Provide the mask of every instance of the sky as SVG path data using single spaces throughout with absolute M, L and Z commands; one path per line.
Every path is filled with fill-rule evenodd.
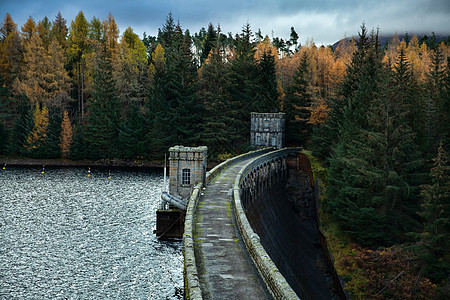
M 106 18 L 111 12 L 122 34 L 129 25 L 141 38 L 144 31 L 149 35 L 155 35 L 165 22 L 167 16 L 170 11 L 175 20 L 180 22 L 183 29 L 188 29 L 193 34 L 210 23 L 216 26 L 220 24 L 222 32 L 240 33 L 244 24 L 250 23 L 253 33 L 261 29 L 262 34 L 271 37 L 280 37 L 288 40 L 292 25 L 300 37 L 299 41 L 303 44 L 308 40 L 312 40 L 318 45 L 327 45 L 332 44 L 343 38 L 357 35 L 363 21 L 369 30 L 379 28 L 381 34 L 407 33 L 428 34 L 432 33 L 450 35 L 450 0 L 220 0 L 165 0 L 161 1 L 149 0 L 74 0 L 70 1 L 60 0 L 0 0 L 0 10 L 2 21 L 7 11 L 20 29 L 30 15 L 37 22 L 47 16 L 52 22 L 59 11 L 66 20 L 68 28 L 81 9 L 89 22 L 95 16 L 101 20 Z

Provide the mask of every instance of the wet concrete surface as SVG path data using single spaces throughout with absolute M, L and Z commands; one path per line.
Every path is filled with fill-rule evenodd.
M 194 235 L 195 255 L 203 299 L 272 299 L 266 290 L 244 247 L 237 230 L 231 209 L 232 188 L 236 175 L 248 161 L 243 161 L 225 170 L 203 191 L 198 203 L 195 219 Z

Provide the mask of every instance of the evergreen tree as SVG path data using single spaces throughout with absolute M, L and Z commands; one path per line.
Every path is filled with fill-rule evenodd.
M 23 61 L 23 46 L 22 41 L 14 23 L 11 19 L 5 20 L 1 29 L 4 33 L 3 34 L 4 39 L 0 45 L 0 70 L 6 81 L 6 85 L 12 87 L 15 80 L 20 78 L 22 65 Z M 9 35 L 5 36 L 6 32 Z
M 275 60 L 274 56 L 267 52 L 264 52 L 257 66 L 258 73 L 257 82 L 259 86 L 258 93 L 254 110 L 258 112 L 279 112 L 280 108 L 278 101 L 278 96 L 279 98 L 277 87 L 276 73 L 275 66 L 276 68 Z
M 356 50 L 353 54 L 349 65 L 346 70 L 346 75 L 340 87 L 337 95 L 329 98 L 330 111 L 329 116 L 324 125 L 320 128 L 315 129 L 312 137 L 314 153 L 323 158 L 329 158 L 334 148 L 339 140 L 339 129 L 343 127 L 344 113 L 344 109 L 347 109 L 349 113 L 359 105 L 361 107 L 356 114 L 360 114 L 363 119 L 367 110 L 367 106 L 371 98 L 371 94 L 376 87 L 370 87 L 370 83 L 366 83 L 369 85 L 366 90 L 365 87 L 359 87 L 361 79 L 368 80 L 371 75 L 362 73 L 367 60 L 368 51 L 373 47 L 373 43 L 369 39 L 366 26 L 363 24 L 359 33 L 359 38 L 356 42 Z M 359 101 L 356 106 L 352 103 L 354 98 L 357 98 L 358 94 L 363 94 L 365 90 L 367 93 L 364 100 Z
M 443 87 L 441 95 L 441 114 L 443 138 L 444 148 L 446 149 L 450 149 L 450 57 L 448 57 L 442 83 Z
M 85 130 L 82 125 L 83 124 L 78 123 L 73 127 L 73 131 L 72 144 L 70 149 L 69 158 L 74 160 L 87 159 L 98 158 L 98 154 L 96 151 L 95 147 L 86 137 Z
M 291 27 L 290 40 L 291 44 L 294 46 L 294 50 L 296 51 L 300 48 L 300 44 L 299 46 L 298 42 L 299 37 L 293 26 Z
M 12 116 L 9 112 L 11 107 L 12 101 L 8 88 L 5 83 L 4 77 L 0 73 L 0 153 L 4 153 L 7 149 L 8 134 L 8 130 L 6 128 L 6 121 Z
M 202 122 L 201 117 L 201 109 L 199 101 L 196 94 L 197 88 L 196 84 L 197 80 L 197 74 L 196 65 L 191 52 L 191 38 L 187 31 L 184 35 L 179 24 L 175 28 L 174 43 L 175 47 L 170 50 L 174 55 L 168 57 L 167 63 L 168 69 L 168 80 L 167 99 L 171 99 L 173 105 L 169 107 L 171 127 L 176 142 L 180 142 L 189 145 L 196 145 L 198 140 L 197 132 L 199 132 L 199 126 Z
M 96 66 L 94 77 L 93 98 L 89 101 L 87 109 L 87 120 L 85 132 L 86 140 L 93 145 L 92 154 L 95 158 L 112 158 L 117 156 L 117 151 L 119 132 L 119 101 L 116 87 L 116 83 L 113 77 L 113 71 L 110 58 L 108 57 L 107 44 L 102 44 L 97 55 Z
M 26 149 L 27 139 L 33 127 L 33 118 L 32 109 L 29 101 L 24 94 L 19 99 L 18 112 L 18 116 L 15 122 L 13 130 L 8 143 L 9 147 L 9 153 L 19 155 L 26 155 L 27 151 Z
M 165 52 L 161 44 L 158 44 L 155 50 L 152 54 L 152 59 L 153 63 L 150 66 L 150 86 L 148 106 L 147 111 L 146 126 L 147 130 L 146 141 L 147 148 L 146 151 L 151 159 L 161 158 L 162 153 L 164 153 L 171 144 L 172 134 L 168 125 L 170 123 L 169 108 L 172 104 L 169 99 L 166 98 L 166 90 L 168 87 L 166 83 L 168 75 L 166 63 Z
M 377 245 L 390 242 L 392 237 L 388 233 L 390 228 L 387 219 L 386 209 L 383 210 L 383 176 L 386 175 L 373 160 L 377 157 L 377 148 L 373 149 L 365 141 L 373 135 L 378 137 L 377 133 L 372 133 L 371 128 L 368 123 L 368 111 L 384 84 L 381 79 L 383 70 L 376 37 L 372 35 L 372 41 L 368 43 L 363 24 L 359 44 L 359 49 L 354 55 L 346 80 L 347 90 L 343 90 L 344 97 L 340 113 L 343 119 L 339 121 L 340 125 L 337 129 L 338 142 L 330 161 L 329 173 L 328 203 L 333 214 L 340 222 L 344 230 L 359 242 L 365 245 Z M 360 65 L 359 69 L 351 68 Z M 354 82 L 349 81 L 354 78 Z
M 119 136 L 120 144 L 120 156 L 127 159 L 134 158 L 141 158 L 145 155 L 146 145 L 145 139 L 146 139 L 145 121 L 143 113 L 141 107 L 134 102 L 131 102 L 130 107 L 128 111 L 128 115 L 122 121 L 120 128 Z
M 292 86 L 288 89 L 284 104 L 284 111 L 286 114 L 286 143 L 292 145 L 305 145 L 310 136 L 311 126 L 307 123 L 309 116 L 309 112 L 307 108 L 311 106 L 311 96 L 309 91 L 308 72 L 308 66 L 307 51 L 302 51 L 300 59 L 300 63 L 294 75 L 294 81 Z
M 245 24 L 240 35 L 236 35 L 236 45 L 234 49 L 234 56 L 230 63 L 230 68 L 226 77 L 227 83 L 225 92 L 229 100 L 226 107 L 224 107 L 224 113 L 228 115 L 227 119 L 231 121 L 227 126 L 229 133 L 229 139 L 233 148 L 233 152 L 245 151 L 248 146 L 248 133 L 250 130 L 250 113 L 257 109 L 258 81 L 258 67 L 254 57 L 255 51 L 255 44 L 252 40 L 252 33 L 250 28 L 250 24 Z
M 60 141 L 61 131 L 61 126 L 62 122 L 60 109 L 55 105 L 49 106 L 49 116 L 48 133 L 47 138 L 44 145 L 44 156 L 47 158 L 59 158 L 61 155 L 61 149 L 59 145 Z
M 200 61 L 201 66 L 208 57 L 213 47 L 215 46 L 217 38 L 217 33 L 212 24 L 210 23 L 208 26 L 207 32 L 205 37 L 202 43 L 202 46 L 200 60 Z
M 68 29 L 66 23 L 67 22 L 62 16 L 61 12 L 58 12 L 54 21 L 53 22 L 51 31 L 52 33 L 53 38 L 59 43 L 63 50 L 67 47 L 67 40 L 66 40 L 68 33 Z
M 208 147 L 208 154 L 213 160 L 220 154 L 232 151 L 228 138 L 228 130 L 227 126 L 232 120 L 227 119 L 227 115 L 224 111 L 228 101 L 224 92 L 226 83 L 225 76 L 227 72 L 227 66 L 225 62 L 223 50 L 220 40 L 216 40 L 215 44 L 211 51 L 209 56 L 205 61 L 199 71 L 199 96 L 205 111 L 204 116 L 204 120 L 200 138 Z M 220 36 L 220 27 L 217 32 Z
M 10 114 L 8 112 L 9 108 L 11 104 L 11 98 L 10 98 L 8 89 L 5 84 L 5 80 L 1 74 L 0 75 L 0 154 L 1 154 L 5 153 L 7 149 L 8 137 L 8 132 L 5 127 L 5 119 L 10 117 Z
M 418 240 L 417 250 L 424 264 L 424 275 L 431 279 L 436 283 L 446 279 L 449 273 L 450 267 L 450 263 L 447 257 L 450 246 L 450 237 L 449 235 L 450 229 L 450 168 L 448 165 L 448 155 L 443 147 L 443 143 L 441 142 L 437 152 L 437 156 L 433 159 L 434 163 L 430 171 L 431 184 L 422 185 L 422 211 L 419 213 L 425 222 L 423 230 L 421 233 L 415 235 Z
M 176 27 L 171 11 L 166 18 L 166 22 L 163 26 L 162 30 L 158 29 L 158 35 L 157 40 L 160 45 L 165 49 L 170 50 L 173 45 L 174 41 L 175 29 L 175 25 Z M 170 53 L 166 53 L 166 56 L 170 57 Z
M 71 70 L 74 75 L 73 78 L 75 82 L 78 105 L 78 110 L 82 118 L 84 117 L 85 97 L 86 62 L 86 56 L 89 52 L 91 48 L 91 42 L 88 35 L 89 33 L 89 25 L 82 11 L 80 11 L 73 22 L 72 20 L 68 41 L 68 53 Z
M 439 48 L 437 48 L 432 57 L 432 62 L 431 69 L 427 76 L 424 88 L 425 88 L 424 102 L 425 110 L 425 134 L 427 138 L 426 142 L 427 148 L 427 153 L 431 153 L 432 157 L 438 147 L 440 141 L 444 139 L 444 134 L 442 130 L 445 126 L 442 122 L 443 117 L 441 113 L 443 106 L 443 102 L 441 97 L 443 89 L 444 70 L 442 66 L 443 64 L 442 60 L 443 60 L 442 54 Z
M 38 23 L 35 30 L 36 30 L 38 34 L 40 39 L 42 40 L 44 48 L 48 48 L 52 39 L 51 34 L 51 28 L 52 24 L 48 18 L 49 17 L 44 17 L 44 19 L 38 22 Z

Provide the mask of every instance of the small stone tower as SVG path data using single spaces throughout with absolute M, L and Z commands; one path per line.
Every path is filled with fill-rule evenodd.
M 170 180 L 169 187 L 169 195 L 178 196 L 184 199 L 190 196 L 193 187 L 200 182 L 204 183 L 206 174 L 207 158 L 207 146 L 194 147 L 174 146 L 169 149 L 169 176 Z
M 285 113 L 259 113 L 251 112 L 251 146 L 255 148 L 274 147 L 277 149 L 280 149 L 284 147 L 285 132 Z

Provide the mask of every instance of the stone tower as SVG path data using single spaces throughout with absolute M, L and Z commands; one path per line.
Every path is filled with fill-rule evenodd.
M 251 146 L 255 148 L 274 147 L 277 149 L 280 149 L 284 147 L 285 132 L 285 113 L 259 113 L 251 112 Z
M 194 186 L 200 182 L 204 183 L 206 174 L 207 158 L 207 146 L 195 147 L 174 146 L 169 149 L 169 194 L 178 197 L 185 199 L 189 197 Z

